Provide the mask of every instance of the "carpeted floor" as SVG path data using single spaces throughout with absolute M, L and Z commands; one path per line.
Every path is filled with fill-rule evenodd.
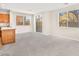
M 11 44 L 7 45 L 0 49 L 0 55 L 3 56 L 79 56 L 79 41 L 70 40 L 56 37 L 52 36 L 48 36 L 38 33 L 27 33 L 25 34 L 18 34 L 16 37 L 16 43 L 15 44 Z

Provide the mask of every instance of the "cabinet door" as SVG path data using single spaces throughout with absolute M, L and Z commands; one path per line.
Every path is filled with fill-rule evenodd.
M 0 23 L 9 23 L 9 14 L 0 14 Z
M 0 47 L 2 47 L 1 35 L 0 33 Z M 1 34 L 1 30 L 0 32 Z
M 2 47 L 1 37 L 0 40 L 0 47 Z
M 2 30 L 2 44 L 6 44 L 10 43 L 15 42 L 15 30 Z

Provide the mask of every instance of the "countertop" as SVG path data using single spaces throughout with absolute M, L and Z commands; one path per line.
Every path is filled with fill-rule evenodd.
M 0 29 L 2 30 L 11 29 L 16 29 L 12 27 L 1 27 Z

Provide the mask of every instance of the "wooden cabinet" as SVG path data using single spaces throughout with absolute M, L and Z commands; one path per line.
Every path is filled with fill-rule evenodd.
M 0 47 L 2 47 L 1 37 L 0 40 Z
M 9 23 L 9 14 L 4 14 L 0 13 L 0 23 Z
M 9 29 L 5 30 L 1 30 L 1 41 L 3 45 L 10 43 L 16 42 L 15 41 L 15 29 Z
M 0 47 L 2 47 L 1 36 L 1 30 L 0 33 Z

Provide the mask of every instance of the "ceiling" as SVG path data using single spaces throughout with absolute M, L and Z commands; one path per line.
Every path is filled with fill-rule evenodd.
M 2 3 L 4 4 L 0 4 L 0 7 L 2 7 L 10 9 L 15 9 L 24 11 L 28 11 L 33 13 L 37 13 L 50 10 L 54 10 L 60 8 L 66 7 L 73 4 L 69 3 L 4 3 L 6 4 Z

